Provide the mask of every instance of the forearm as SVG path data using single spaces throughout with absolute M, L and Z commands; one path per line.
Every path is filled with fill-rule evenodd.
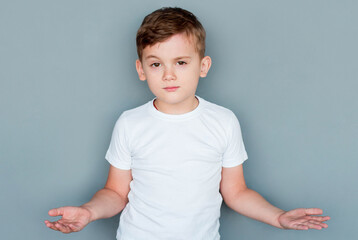
M 109 218 L 121 212 L 128 202 L 128 199 L 120 196 L 119 194 L 112 190 L 107 188 L 104 188 L 95 193 L 95 194 L 90 201 L 86 203 L 81 206 L 87 208 L 91 213 L 91 217 L 90 222 L 94 221 L 98 219 L 107 218 Z
M 237 212 L 243 215 L 262 222 L 269 224 L 278 228 L 282 228 L 278 221 L 278 217 L 286 211 L 284 211 L 272 205 L 263 198 L 260 194 L 253 190 L 247 188 L 247 189 L 241 191 L 230 199 L 225 199 L 225 203 L 232 209 Z

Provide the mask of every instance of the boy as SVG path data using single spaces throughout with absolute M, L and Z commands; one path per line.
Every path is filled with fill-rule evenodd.
M 127 240 L 158 239 L 192 239 L 219 240 L 219 219 L 222 200 L 231 208 L 241 214 L 282 229 L 319 229 L 328 227 L 325 222 L 329 217 L 311 215 L 323 214 L 321 209 L 297 209 L 286 212 L 271 205 L 256 192 L 247 188 L 244 179 L 242 164 L 247 158 L 238 120 L 232 111 L 205 100 L 195 94 L 199 79 L 206 76 L 211 66 L 211 58 L 205 55 L 205 30 L 193 14 L 180 8 L 162 8 L 146 16 L 137 33 L 137 50 L 139 59 L 135 62 L 140 81 L 147 81 L 149 88 L 156 97 L 145 104 L 122 113 L 115 125 L 106 158 L 111 164 L 105 187 L 97 192 L 89 202 L 79 207 L 63 207 L 50 210 L 49 216 L 63 216 L 60 220 L 53 222 L 45 221 L 47 227 L 66 233 L 79 231 L 89 223 L 97 219 L 111 217 L 122 211 L 116 239 Z

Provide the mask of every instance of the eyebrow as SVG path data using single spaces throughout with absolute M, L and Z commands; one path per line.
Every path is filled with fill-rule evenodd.
M 187 58 L 191 59 L 191 57 L 189 56 L 180 56 L 173 59 L 175 60 Z M 160 59 L 160 58 L 154 55 L 150 55 L 148 56 L 144 59 L 155 58 Z

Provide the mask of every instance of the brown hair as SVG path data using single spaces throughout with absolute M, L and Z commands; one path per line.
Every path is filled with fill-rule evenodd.
M 195 40 L 195 48 L 199 55 L 201 60 L 205 55 L 205 40 L 206 34 L 205 30 L 202 25 L 195 16 L 195 15 L 188 11 L 177 7 L 164 7 L 151 13 L 145 17 L 139 29 L 138 29 L 136 37 L 137 52 L 140 62 L 142 59 L 142 54 L 145 47 L 154 45 L 159 42 L 163 42 L 172 36 L 176 34 L 182 33 L 186 33 L 187 37 L 193 36 Z

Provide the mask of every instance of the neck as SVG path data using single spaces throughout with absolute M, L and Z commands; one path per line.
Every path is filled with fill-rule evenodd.
M 172 105 L 163 103 L 156 98 L 153 102 L 154 107 L 159 111 L 168 114 L 182 114 L 193 111 L 193 110 L 197 108 L 199 104 L 199 101 L 196 95 L 194 101 L 190 102 L 186 104 L 181 103 L 181 105 L 176 105 L 172 104 Z

